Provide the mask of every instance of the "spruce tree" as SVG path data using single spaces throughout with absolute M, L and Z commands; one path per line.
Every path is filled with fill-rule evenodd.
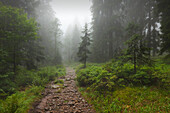
M 139 26 L 134 23 L 129 23 L 127 30 L 128 34 L 129 39 L 130 38 L 126 43 L 128 47 L 127 48 L 126 54 L 127 56 L 127 61 L 131 60 L 130 61 L 134 64 L 134 72 L 135 74 L 137 70 L 137 66 L 143 65 L 147 65 L 146 64 L 151 66 L 153 64 L 151 63 L 152 61 L 150 58 L 150 48 L 147 48 L 145 43 L 146 42 L 141 39 L 143 39 L 142 35 L 139 34 Z
M 90 47 L 91 42 L 90 37 L 90 33 L 89 32 L 87 23 L 86 23 L 83 32 L 82 30 L 83 36 L 81 37 L 82 41 L 80 44 L 79 50 L 78 53 L 77 52 L 79 59 L 80 57 L 80 62 L 83 62 L 84 66 L 85 69 L 86 67 L 86 63 L 88 56 L 89 53 L 90 55 L 90 52 L 88 48 L 89 45 Z
M 10 7 L 12 6 L 8 6 L 0 5 L 0 13 L 1 11 L 0 18 L 0 42 L 3 42 L 1 43 L 0 44 L 0 52 L 5 55 L 2 55 L 2 60 L 7 63 L 8 69 L 16 74 L 17 68 L 20 65 L 26 64 L 28 60 L 26 59 L 32 59 L 28 56 L 32 56 L 36 57 L 37 60 L 38 58 L 38 56 L 34 54 L 32 50 L 34 49 L 35 45 L 31 48 L 27 45 L 33 43 L 37 40 L 38 36 L 37 32 L 38 30 L 37 24 L 35 20 L 31 18 L 30 19 L 28 18 L 26 13 L 21 9 L 15 8 Z M 4 62 L 0 67 L 2 66 L 3 68 L 4 64 Z M 1 70 L 0 72 L 1 74 Z
M 158 8 L 158 13 L 161 17 L 161 33 L 162 31 L 161 37 L 162 41 L 161 48 L 161 54 L 166 53 L 168 53 L 169 55 L 166 57 L 169 57 L 170 55 L 170 4 L 170 0 L 157 0 L 158 4 L 157 6 Z

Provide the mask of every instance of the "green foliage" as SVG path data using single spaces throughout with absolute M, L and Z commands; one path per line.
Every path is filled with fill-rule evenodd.
M 151 66 L 152 64 L 152 62 L 150 58 L 150 49 L 145 46 L 145 44 L 142 39 L 142 36 L 138 34 L 139 30 L 139 29 L 138 25 L 134 24 L 135 23 L 130 23 L 127 28 L 127 31 L 130 38 L 126 43 L 128 45 L 127 50 L 125 54 L 126 56 L 127 54 L 127 61 L 131 60 L 130 61 L 134 64 L 134 71 L 136 74 L 136 66 L 139 65 L 137 66 L 142 65 L 146 65 L 146 64 Z
M 164 60 L 160 58 L 154 58 L 155 62 L 155 65 L 151 67 L 146 65 L 137 66 L 137 71 L 135 74 L 133 70 L 135 65 L 130 62 L 124 62 L 124 59 L 120 60 L 120 57 L 119 60 L 113 60 L 103 65 L 98 65 L 94 64 L 87 65 L 87 68 L 81 70 L 81 64 L 77 69 L 77 80 L 79 85 L 81 86 L 80 89 L 83 95 L 95 108 L 97 112 L 102 113 L 114 113 L 116 112 L 129 113 L 133 112 L 138 113 L 147 113 L 164 112 L 168 112 L 170 108 L 169 107 L 170 94 L 169 90 L 170 76 L 169 64 Z
M 114 73 L 110 73 L 106 70 L 102 70 L 98 76 L 97 75 L 96 81 L 93 85 L 92 87 L 98 91 L 110 91 L 114 90 L 116 84 L 115 83 L 115 82 L 117 78 L 116 74 L 115 76 Z
M 84 36 L 82 37 L 80 38 L 82 38 L 82 42 L 80 44 L 79 50 L 77 54 L 80 59 L 81 62 L 83 62 L 85 68 L 86 66 L 86 62 L 88 57 L 88 53 L 89 55 L 90 53 L 88 46 L 89 47 L 91 43 L 90 37 L 90 33 L 89 32 L 87 23 L 86 22 L 84 29 L 84 31 L 82 32 Z
M 89 86 L 96 82 L 96 78 L 99 74 L 101 72 L 102 68 L 97 66 L 90 66 L 90 68 L 82 69 L 82 70 L 78 72 L 77 76 L 77 80 L 79 84 L 79 85 L 84 87 L 85 86 Z
M 62 80 L 58 80 L 58 79 L 53 82 L 56 84 L 64 84 L 64 81 Z
M 5 74 L 5 72 L 7 72 L 8 68 L 7 68 L 8 67 L 8 63 L 7 64 L 6 57 L 8 56 L 8 53 L 7 53 L 8 52 L 2 49 L 2 48 L 0 48 L 0 72 L 1 74 Z M 7 69 L 7 70 L 6 69 Z
M 17 66 L 20 65 L 24 66 L 32 63 L 32 65 L 28 67 L 34 66 L 35 62 L 33 62 L 34 60 L 37 61 L 38 57 L 37 57 L 40 50 L 35 52 L 35 45 L 34 41 L 35 42 L 38 37 L 37 34 L 38 29 L 37 24 L 35 20 L 31 18 L 28 18 L 26 13 L 21 9 L 11 7 L 2 5 L 0 8 L 1 15 L 0 16 L 0 36 L 1 34 L 0 40 L 1 50 L 0 48 L 0 53 L 2 53 L 0 56 L 2 58 L 0 61 L 0 69 L 4 68 L 3 69 L 3 72 L 0 71 L 1 74 L 5 74 L 9 72 L 13 72 L 16 73 Z M 32 59 L 28 61 L 28 58 Z M 31 45 L 33 42 L 34 44 L 34 45 Z M 34 49 L 34 50 L 32 49 L 33 47 Z M 34 58 L 31 57 L 35 56 L 34 57 Z M 13 79 L 15 78 L 14 76 Z
M 45 67 L 41 68 L 38 70 L 26 70 L 25 68 L 21 67 L 18 68 L 17 74 L 15 79 L 13 83 L 9 78 L 8 80 L 8 76 L 10 76 L 10 74 L 2 76 L 0 76 L 0 95 L 1 99 L 2 97 L 7 98 L 4 100 L 0 100 L 0 109 L 1 113 L 24 113 L 28 112 L 28 109 L 30 109 L 32 103 L 35 102 L 35 99 L 40 97 L 41 96 L 41 92 L 44 87 L 49 81 L 54 80 L 55 80 L 56 77 L 63 76 L 65 75 L 65 68 L 61 66 L 48 66 L 50 67 Z M 23 91 L 19 92 L 20 89 L 25 91 Z M 10 94 L 13 93 L 12 95 Z M 10 95 L 12 96 L 7 96 Z M 27 88 L 28 86 L 28 90 Z M 33 87 L 30 87 L 31 86 Z
M 19 67 L 16 75 L 15 80 L 12 81 L 10 78 L 10 76 L 13 76 L 13 73 L 10 73 L 7 75 L 0 76 L 0 85 L 1 89 L 0 93 L 0 97 L 3 97 L 15 92 L 17 90 L 21 88 L 27 87 L 27 86 L 31 85 L 40 86 L 44 86 L 50 81 L 55 80 L 55 78 L 60 76 L 64 76 L 66 72 L 65 73 L 65 68 L 61 66 L 48 66 L 50 67 L 45 67 L 41 68 L 38 70 L 31 70 L 31 71 L 26 69 L 22 67 Z
M 65 67 L 61 66 L 57 66 L 57 72 L 56 73 L 58 77 L 63 76 L 67 75 L 66 74 L 66 70 Z
M 16 90 L 17 84 L 16 86 L 15 82 L 11 81 L 11 79 L 14 75 L 14 73 L 6 73 L 6 75 L 0 75 L 0 91 L 1 89 L 0 93 L 0 97 L 3 97 L 7 95 L 15 92 Z
M 159 90 L 153 87 L 141 87 L 143 88 L 137 87 L 126 87 L 122 89 L 117 89 L 116 91 L 112 92 L 106 92 L 103 94 L 96 92 L 92 89 L 80 88 L 80 92 L 81 91 L 83 96 L 88 100 L 88 102 L 94 105 L 96 111 L 100 113 L 128 113 L 126 112 L 131 113 L 133 112 L 138 113 L 147 113 L 164 112 L 168 112 L 170 108 L 169 107 L 169 101 L 170 97 L 169 94 L 170 92 L 168 92 L 165 90 Z
M 34 85 L 39 86 L 43 86 L 49 82 L 50 81 L 56 80 L 54 79 L 57 77 L 66 75 L 65 74 L 65 70 L 64 68 L 60 66 L 61 67 L 52 66 L 48 66 L 50 67 L 45 67 L 41 68 L 37 71 L 33 70 L 34 71 L 29 71 L 25 69 L 21 68 L 18 74 L 17 75 L 16 82 L 18 85 L 19 86 L 25 87 L 25 86 L 33 84 Z
M 98 66 L 88 65 L 86 69 L 77 69 L 80 71 L 77 71 L 77 80 L 79 85 L 83 87 L 89 87 L 93 89 L 102 93 L 103 93 L 106 91 L 113 91 L 119 88 L 122 88 L 128 86 L 144 86 L 142 85 L 149 86 L 154 86 L 164 88 L 168 88 L 168 87 L 170 80 L 169 76 L 170 70 L 165 65 L 165 64 L 156 65 L 151 67 L 147 65 L 139 66 L 137 66 L 137 71 L 138 72 L 134 73 L 134 64 L 130 63 L 131 62 L 123 63 L 123 62 L 119 60 L 117 61 L 113 60 L 113 61 L 106 64 L 102 66 Z
M 169 24 L 170 20 L 168 15 L 170 15 L 169 12 L 169 0 L 141 0 L 143 1 L 137 0 L 109 0 L 111 1 L 104 0 L 106 1 L 98 0 L 93 0 L 91 10 L 92 8 L 92 14 L 93 18 L 92 25 L 92 34 L 93 38 L 92 53 L 92 58 L 94 58 L 90 61 L 99 62 L 105 62 L 112 59 L 114 57 L 113 54 L 117 53 L 119 54 L 121 49 L 127 48 L 124 46 L 124 42 L 125 42 L 130 39 L 131 36 L 137 34 L 141 36 L 143 41 L 147 41 L 145 43 L 148 47 L 153 49 L 149 51 L 152 55 L 156 55 L 159 50 L 157 49 L 159 48 L 162 41 L 159 34 L 160 32 L 157 25 L 162 19 L 164 20 L 164 29 L 167 33 L 168 35 L 169 31 Z M 130 36 L 126 36 L 127 31 L 126 33 L 125 27 L 129 24 L 129 28 L 134 30 Z M 157 16 L 153 12 L 157 10 L 157 6 L 156 6 L 159 1 L 161 3 L 160 7 L 162 8 Z M 170 47 L 168 43 L 167 43 L 165 49 Z M 165 19 L 159 17 L 162 17 L 159 15 L 164 15 Z M 169 38 L 166 38 L 168 42 L 169 42 Z M 132 20 L 134 23 L 130 23 Z M 134 24 L 139 24 L 134 26 Z M 166 13 L 161 13 L 164 12 Z
M 31 87 L 25 91 L 21 92 L 17 92 L 14 94 L 10 96 L 9 96 L 4 100 L 0 100 L 0 109 L 1 113 L 27 113 L 30 108 L 32 103 L 36 101 L 34 100 L 38 98 L 41 96 L 41 93 L 43 89 L 42 87 L 34 86 Z

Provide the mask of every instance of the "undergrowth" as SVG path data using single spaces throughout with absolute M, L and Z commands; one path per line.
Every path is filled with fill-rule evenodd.
M 81 68 L 81 64 L 77 68 L 77 82 L 83 95 L 89 100 L 89 102 L 93 104 L 97 112 L 104 113 L 133 113 L 131 112 L 138 113 L 147 113 L 164 112 L 168 112 L 170 109 L 170 94 L 169 90 L 170 80 L 170 71 L 169 64 L 164 61 L 160 59 L 155 59 L 155 64 L 152 66 L 145 65 L 137 66 L 137 71 L 138 72 L 134 73 L 134 67 L 132 63 L 128 62 L 123 62 L 120 60 L 114 60 L 105 64 L 101 65 L 91 64 L 86 66 L 88 68 Z
M 37 70 L 26 70 L 25 68 L 21 67 L 18 68 L 17 74 L 15 78 L 15 80 L 6 79 L 6 81 L 2 81 L 2 78 L 0 81 L 0 98 L 1 96 L 0 105 L 0 113 L 27 113 L 31 106 L 33 102 L 34 102 L 39 98 L 41 97 L 41 93 L 43 90 L 45 85 L 51 81 L 55 80 L 57 77 L 64 76 L 66 72 L 65 73 L 65 68 L 61 66 L 51 66 L 47 67 L 44 67 Z M 12 91 L 12 95 L 11 93 Z M 5 86 L 6 85 L 8 86 Z M 7 89 L 8 88 L 10 89 Z
M 122 88 L 113 92 L 106 92 L 103 94 L 102 94 L 99 92 L 95 91 L 95 93 L 92 89 L 86 88 L 81 88 L 79 89 L 84 97 L 88 100 L 88 102 L 92 104 L 95 108 L 96 111 L 100 113 L 159 113 L 168 113 L 170 109 L 170 92 L 165 90 L 161 90 L 153 87 L 124 87 L 126 88 Z
M 18 67 L 18 69 L 17 74 L 16 74 L 14 79 L 9 77 L 11 76 L 10 73 L 8 75 L 4 75 L 4 78 L 0 79 L 0 98 L 5 97 L 9 95 L 14 93 L 19 90 L 24 90 L 24 88 L 30 85 L 41 86 L 45 86 L 49 81 L 53 81 L 57 77 L 65 75 L 66 72 L 64 67 L 60 66 L 50 66 L 46 67 L 43 67 L 37 70 L 28 70 L 22 67 Z
M 24 91 L 20 92 L 19 91 L 14 94 L 13 93 L 10 97 L 9 95 L 5 100 L 0 100 L 0 112 L 3 113 L 27 113 L 31 106 L 33 102 L 36 102 L 34 101 L 41 97 L 41 93 L 44 88 L 40 86 L 33 86 L 29 88 Z

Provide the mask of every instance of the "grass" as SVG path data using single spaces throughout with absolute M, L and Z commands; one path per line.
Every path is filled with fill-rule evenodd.
M 130 65 L 126 65 L 122 68 L 117 68 L 119 67 L 115 64 L 110 63 L 102 65 L 103 64 L 88 64 L 86 69 L 81 69 L 81 65 L 77 66 L 77 79 L 79 87 L 79 90 L 89 103 L 91 103 L 94 107 L 97 112 L 98 113 L 168 113 L 170 110 L 170 91 L 168 85 L 169 87 L 170 67 L 170 58 L 165 60 L 164 57 L 160 56 L 161 57 L 154 58 L 155 64 L 154 68 L 146 67 L 140 68 L 142 69 L 137 71 L 142 72 L 149 72 L 142 75 L 140 72 L 139 75 L 135 75 L 137 78 L 140 74 L 144 77 L 147 77 L 149 75 L 153 77 L 143 79 L 149 80 L 152 79 L 150 83 L 145 85 L 144 84 L 136 85 L 134 84 L 137 82 L 133 82 L 128 84 L 123 85 L 123 87 L 120 87 L 122 82 L 117 82 L 117 80 L 113 82 L 111 81 L 115 74 L 116 73 L 118 77 L 122 74 L 122 76 L 126 78 L 123 80 L 127 80 L 128 77 L 131 76 Z M 103 89 L 105 90 L 100 91 L 102 83 L 105 87 L 109 85 L 109 82 L 111 82 L 118 85 L 112 85 L 113 90 L 109 90 L 105 88 Z M 100 89 L 95 89 L 96 86 L 100 87 L 98 88 Z M 92 82 L 93 82 L 92 85 L 88 83 Z M 97 79 L 101 77 L 104 77 L 101 79 Z M 155 79 L 157 79 L 157 81 L 153 82 Z M 80 85 L 82 84 L 84 80 L 84 85 Z M 140 81 L 143 78 L 139 78 Z M 132 77 L 133 79 L 130 81 L 134 80 L 133 76 Z M 101 70 L 106 69 L 103 71 Z M 98 67 L 103 67 L 101 68 Z M 111 76 L 110 78 L 108 77 Z M 158 84 L 160 83 L 161 85 Z
M 162 113 L 168 113 L 170 110 L 170 92 L 168 91 L 162 90 L 152 87 L 125 87 L 127 88 L 120 89 L 113 92 L 105 92 L 105 94 L 100 94 L 99 92 L 95 92 L 91 90 L 88 88 L 79 88 L 79 90 L 82 94 L 88 101 L 90 103 L 93 105 L 98 113 L 157 113 L 161 112 Z
M 64 81 L 63 80 L 59 80 L 57 79 L 53 82 L 56 84 L 64 84 Z
M 43 87 L 33 86 L 28 88 L 24 91 L 20 92 L 15 92 L 17 93 L 10 95 L 12 96 L 8 96 L 5 100 L 0 100 L 0 112 L 3 113 L 27 113 L 31 106 L 33 102 L 34 102 L 39 98 L 41 97 L 41 92 L 42 92 L 44 88 Z
M 51 81 L 55 80 L 55 78 L 62 76 L 64 76 L 66 72 L 65 73 L 65 68 L 60 66 L 47 66 L 49 67 L 45 67 L 38 69 L 40 70 L 32 70 L 30 71 L 25 69 L 21 67 L 19 70 L 17 76 L 16 74 L 16 78 L 15 82 L 17 87 L 15 90 L 17 90 L 16 92 L 11 95 L 7 96 L 6 99 L 0 100 L 0 113 L 27 113 L 30 108 L 32 107 L 32 103 L 33 103 L 40 98 L 41 98 L 41 93 L 43 90 L 45 85 Z M 55 81 L 59 84 L 63 83 L 63 81 L 61 80 L 59 81 Z M 6 92 L 4 92 L 0 94 L 6 94 Z

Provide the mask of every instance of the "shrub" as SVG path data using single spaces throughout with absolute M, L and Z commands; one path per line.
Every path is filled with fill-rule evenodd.
M 85 87 L 90 87 L 97 91 L 103 92 L 106 91 L 112 91 L 119 87 L 132 86 L 144 86 L 142 85 L 149 86 L 156 86 L 166 88 L 168 88 L 170 81 L 170 71 L 167 66 L 161 65 L 156 65 L 151 67 L 147 65 L 145 65 L 137 67 L 137 71 L 138 72 L 134 73 L 133 68 L 134 67 L 132 63 L 126 62 L 128 63 L 124 63 L 121 61 L 120 60 L 116 61 L 112 60 L 114 61 L 107 63 L 106 64 L 102 66 L 98 66 L 88 65 L 89 66 L 85 69 L 80 69 L 79 67 L 79 72 L 77 72 L 77 80 L 79 85 Z
M 21 87 L 26 87 L 27 85 L 31 85 L 35 75 L 36 75 L 36 71 L 31 70 L 33 71 L 29 71 L 22 67 L 19 67 L 18 70 L 15 80 L 16 83 L 18 87 L 23 86 Z
M 84 69 L 83 69 L 79 72 L 78 72 L 77 76 L 77 80 L 79 84 L 79 85 L 84 87 L 85 86 L 89 86 L 96 82 L 96 78 L 102 69 L 102 67 L 95 66 L 91 66 L 91 67 Z
M 42 87 L 34 86 L 30 88 L 24 92 L 17 92 L 14 94 L 10 96 L 8 96 L 8 98 L 4 100 L 0 100 L 0 109 L 1 113 L 27 113 L 32 103 L 33 102 L 34 102 L 36 98 L 37 98 L 41 95 L 41 91 L 44 89 Z
M 96 77 L 96 82 L 91 86 L 98 91 L 112 91 L 115 87 L 116 83 L 115 85 L 115 82 L 117 78 L 117 76 L 113 74 L 108 72 L 109 71 L 103 70 L 102 70 L 100 74 Z
M 16 78 L 15 82 L 17 83 L 18 87 L 24 87 L 29 85 L 33 85 L 32 84 L 36 86 L 43 86 L 49 82 L 50 81 L 56 80 L 55 79 L 55 77 L 61 76 L 65 75 L 65 68 L 64 68 L 60 66 L 61 67 L 53 66 L 48 66 L 50 67 L 45 67 L 41 68 L 37 71 L 33 70 L 29 71 L 22 67 L 19 67 L 19 68 Z
M 13 73 L 8 73 L 5 75 L 0 75 L 0 90 L 1 88 L 0 94 L 0 98 L 2 95 L 2 97 L 8 94 L 14 93 L 15 92 L 15 88 L 17 87 L 15 83 L 13 83 L 15 82 L 10 79 L 11 77 L 12 75 L 13 77 Z

